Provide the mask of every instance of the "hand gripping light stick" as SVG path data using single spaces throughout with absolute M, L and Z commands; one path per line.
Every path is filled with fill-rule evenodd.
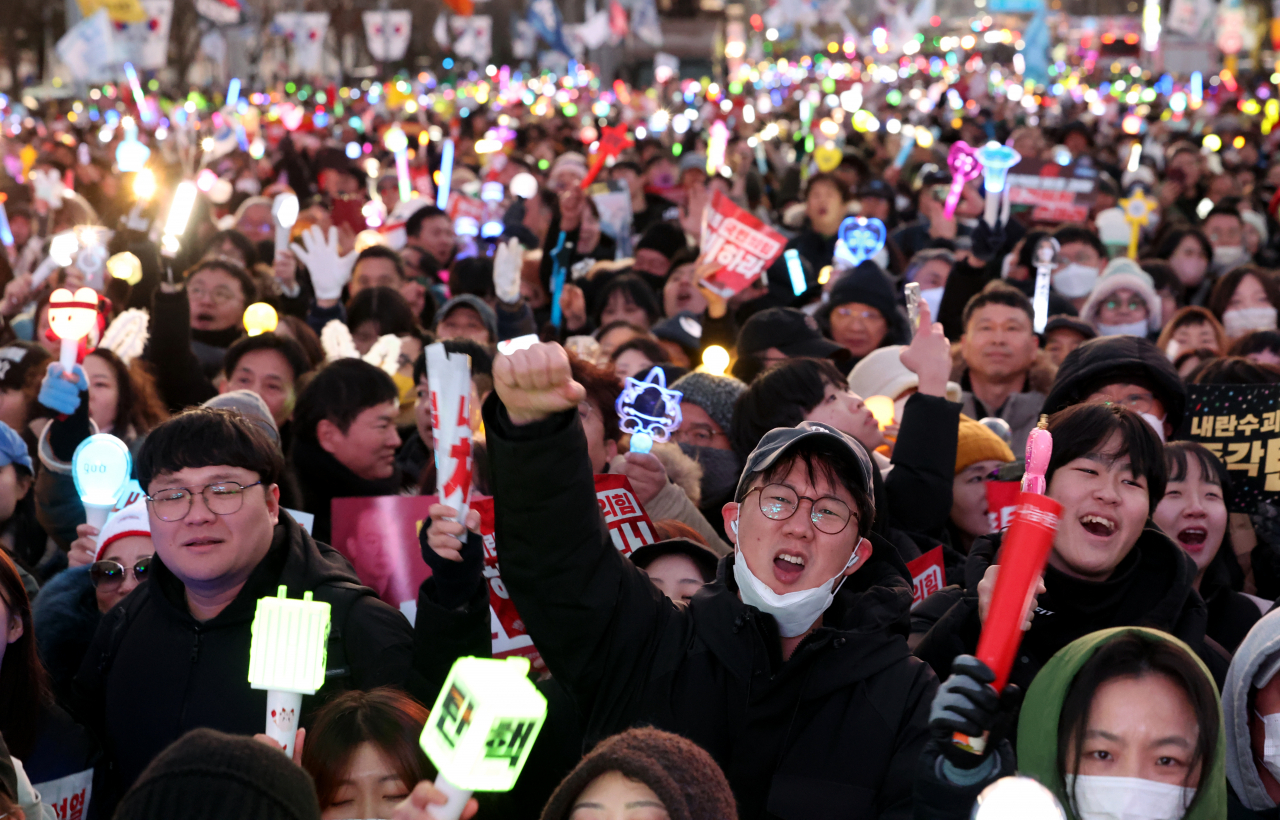
M 305 592 L 301 600 L 288 598 L 286 586 L 280 585 L 276 597 L 259 598 L 251 629 L 252 633 L 248 679 L 252 689 L 267 690 L 265 734 L 283 747 L 286 755 L 292 757 L 302 696 L 314 694 L 324 683 L 331 610 L 329 603 L 313 601 L 311 592 Z
M 953 218 L 955 210 L 961 197 L 965 185 L 970 181 L 977 178 L 981 173 L 981 164 L 977 158 L 975 150 L 961 139 L 952 145 L 948 155 L 948 166 L 952 174 L 952 182 L 944 206 L 944 213 L 947 219 Z
M 60 339 L 60 363 L 64 373 L 71 380 L 75 378 L 71 372 L 77 361 L 77 354 L 80 341 L 93 329 L 98 317 L 98 295 L 92 288 L 82 287 L 74 293 L 64 288 L 57 289 L 50 295 L 48 317 L 50 328 Z
M 991 141 L 976 151 L 977 160 L 982 164 L 985 194 L 984 209 L 984 220 L 992 229 L 997 228 L 1001 198 L 1005 190 L 1007 175 L 1010 168 L 1018 164 L 1022 158 L 1018 152 L 1010 147 Z
M 517 656 L 501 660 L 462 657 L 455 662 L 431 712 L 420 738 L 420 745 L 439 773 L 434 785 L 450 798 L 447 804 L 430 806 L 427 813 L 436 820 L 457 820 L 473 791 L 501 792 L 510 790 L 516 783 L 546 717 L 546 700 L 528 678 L 529 660 Z
M 1045 495 L 1045 474 L 1052 452 L 1053 440 L 1047 429 L 1047 416 L 1042 416 L 1037 429 L 1032 431 L 1027 441 L 1026 464 L 1019 504 L 1012 523 L 1003 539 L 999 556 L 999 571 L 989 610 L 980 635 L 976 656 L 990 667 L 995 675 L 994 688 L 999 692 L 1006 686 L 1023 633 L 1022 626 L 1031 607 L 1036 587 L 1052 547 L 1062 509 L 1061 504 Z M 955 741 L 979 753 L 985 749 L 985 738 L 967 738 L 958 734 Z
M 680 406 L 683 392 L 667 388 L 664 372 L 660 367 L 652 367 L 643 381 L 629 376 L 615 405 L 619 418 L 619 426 L 623 433 L 631 435 L 629 448 L 631 452 L 650 453 L 653 444 L 668 441 L 672 432 L 679 428 L 682 421 L 682 412 Z
M 75 486 L 86 512 L 86 523 L 101 530 L 112 508 L 129 482 L 132 467 L 130 451 L 123 441 L 111 434 L 99 433 L 90 436 L 80 443 L 72 457 L 72 473 Z
M 275 253 L 279 253 L 289 248 L 291 230 L 296 222 L 299 214 L 299 202 L 295 193 L 283 193 L 276 196 L 272 205 L 272 211 L 273 219 L 276 224 L 274 240 L 275 244 Z

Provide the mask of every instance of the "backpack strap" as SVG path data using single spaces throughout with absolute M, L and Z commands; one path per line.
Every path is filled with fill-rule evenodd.
M 327 644 L 327 655 L 325 677 L 325 687 L 335 691 L 343 691 L 354 688 L 351 683 L 352 672 L 345 648 L 345 625 L 353 607 L 362 598 L 373 595 L 372 590 L 359 584 L 340 581 L 325 584 L 314 592 L 314 598 L 329 603 L 332 608 L 329 634 Z

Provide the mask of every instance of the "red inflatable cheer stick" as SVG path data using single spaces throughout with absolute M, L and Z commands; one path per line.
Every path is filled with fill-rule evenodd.
M 607 126 L 602 129 L 596 153 L 588 173 L 581 183 L 581 187 L 584 191 L 591 185 L 610 156 L 616 157 L 619 153 L 634 144 L 627 136 L 627 127 L 624 123 L 611 127 Z

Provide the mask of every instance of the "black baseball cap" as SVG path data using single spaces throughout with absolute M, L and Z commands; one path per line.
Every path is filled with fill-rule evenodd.
M 753 354 L 774 346 L 789 357 L 809 357 L 826 358 L 844 348 L 821 335 L 816 319 L 796 308 L 775 307 L 763 310 L 752 315 L 741 328 L 737 341 L 738 356 Z
M 874 490 L 871 461 L 866 451 L 858 441 L 833 427 L 819 422 L 804 421 L 792 428 L 778 427 L 766 433 L 748 457 L 738 484 L 735 497 L 740 497 L 754 475 L 769 468 L 792 447 L 801 441 L 817 437 L 823 437 L 834 445 L 833 449 L 843 457 L 847 457 L 847 463 L 854 468 L 853 472 L 861 479 L 860 491 L 865 492 L 870 502 L 870 506 L 874 508 Z
M 671 554 L 679 554 L 690 558 L 698 568 L 705 584 L 715 579 L 719 559 L 708 548 L 686 538 L 677 538 L 642 546 L 632 551 L 629 556 L 634 565 L 643 569 L 659 558 Z
M 1091 325 L 1076 317 L 1060 314 L 1049 318 L 1044 331 L 1042 335 L 1046 336 L 1053 331 L 1059 329 L 1067 329 L 1079 333 L 1086 341 L 1097 337 L 1097 330 Z
M 857 192 L 858 198 L 876 197 L 891 202 L 895 201 L 895 194 L 893 189 L 888 183 L 881 179 L 876 178 L 869 180 L 861 185 Z

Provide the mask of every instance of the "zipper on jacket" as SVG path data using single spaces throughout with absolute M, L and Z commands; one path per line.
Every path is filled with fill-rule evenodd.
M 198 625 L 195 629 L 195 640 L 193 644 L 190 661 L 193 664 L 197 663 L 202 639 L 202 631 Z

